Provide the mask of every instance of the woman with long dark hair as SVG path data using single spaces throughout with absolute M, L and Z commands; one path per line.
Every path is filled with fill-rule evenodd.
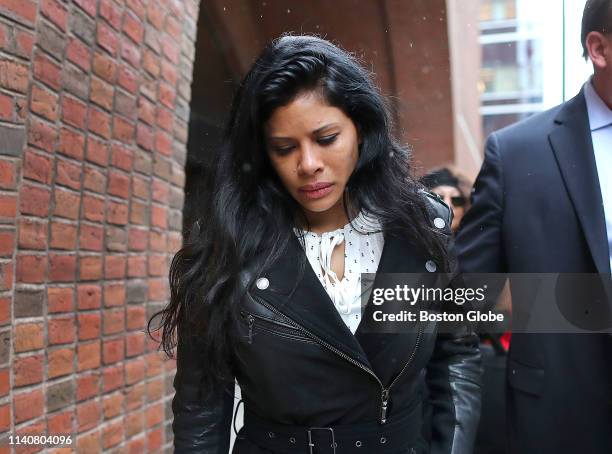
M 410 176 L 409 154 L 392 139 L 386 106 L 367 73 L 352 56 L 325 40 L 311 36 L 283 36 L 270 44 L 251 67 L 234 99 L 223 145 L 217 160 L 210 212 L 202 213 L 189 239 L 174 258 L 170 271 L 171 302 L 161 313 L 163 347 L 170 356 L 177 346 L 176 393 L 172 403 L 175 452 L 228 453 L 235 378 L 242 389 L 245 422 L 235 441 L 233 453 L 405 453 L 428 452 L 469 453 L 479 411 L 479 371 L 477 338 L 464 327 L 448 334 L 417 333 L 373 334 L 360 330 L 362 273 L 428 273 L 449 271 L 447 248 L 451 218 L 448 207 L 426 191 Z M 424 409 L 431 415 L 431 433 L 421 434 Z M 422 402 L 424 385 L 429 387 L 430 402 Z

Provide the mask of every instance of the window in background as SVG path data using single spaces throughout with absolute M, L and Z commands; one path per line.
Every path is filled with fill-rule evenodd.
M 481 111 L 484 137 L 496 130 L 560 103 L 577 93 L 589 74 L 589 65 L 581 59 L 580 26 L 585 0 L 482 0 L 479 20 L 482 58 L 479 89 L 481 98 Z

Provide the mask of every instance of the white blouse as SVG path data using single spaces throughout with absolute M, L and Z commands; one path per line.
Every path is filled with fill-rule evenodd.
M 384 244 L 382 229 L 377 219 L 361 210 L 352 222 L 356 229 L 349 223 L 338 229 L 320 234 L 295 228 L 294 233 L 299 237 L 303 232 L 305 245 L 305 251 L 312 268 L 330 297 L 345 323 L 354 335 L 361 318 L 361 273 L 376 273 Z M 345 241 L 345 262 L 343 279 L 339 280 L 331 267 L 331 256 L 335 247 Z

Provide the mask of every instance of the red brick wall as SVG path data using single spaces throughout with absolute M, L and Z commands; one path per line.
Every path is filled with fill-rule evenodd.
M 199 0 L 0 0 L 0 439 L 12 434 L 73 433 L 76 452 L 153 452 L 171 446 L 171 404 L 173 365 L 143 333 L 147 318 L 167 300 L 167 265 L 180 244 L 189 101 Z

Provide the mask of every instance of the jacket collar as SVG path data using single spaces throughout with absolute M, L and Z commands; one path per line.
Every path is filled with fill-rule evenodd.
M 324 341 L 365 365 L 370 366 L 366 352 L 359 340 L 368 337 L 360 335 L 359 328 L 354 336 L 344 322 L 310 265 L 297 237 L 292 236 L 282 256 L 258 277 L 268 279 L 268 288 L 260 289 L 255 285 L 249 290 L 252 295 L 263 300 Z M 384 273 L 399 273 L 424 272 L 427 259 L 420 254 L 407 238 L 383 230 L 384 244 L 374 283 L 375 287 L 378 282 L 378 275 Z M 300 272 L 300 263 L 304 263 L 303 272 Z M 295 284 L 295 291 L 291 292 Z
M 578 95 L 563 105 L 555 119 L 556 126 L 548 136 L 569 195 L 576 212 L 598 272 L 609 274 L 610 270 L 605 219 L 603 204 L 593 149 L 591 133 L 583 89 Z

